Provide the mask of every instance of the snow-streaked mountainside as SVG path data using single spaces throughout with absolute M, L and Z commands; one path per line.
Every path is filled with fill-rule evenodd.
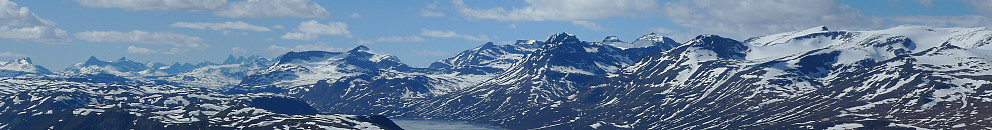
M 629 41 L 612 36 L 593 42 L 580 40 L 577 36 L 566 33 L 552 34 L 547 40 L 520 40 L 511 44 L 486 43 L 436 62 L 425 68 L 410 67 L 392 55 L 376 53 L 363 45 L 346 52 L 307 51 L 287 53 L 271 60 L 260 57 L 230 57 L 221 64 L 175 64 L 139 63 L 128 60 L 102 61 L 93 58 L 54 75 L 24 59 L 4 62 L 2 70 L 18 70 L 16 77 L 0 78 L 0 92 L 8 92 L 0 106 L 11 107 L 0 113 L 0 120 L 33 120 L 39 117 L 97 123 L 100 116 L 117 116 L 138 119 L 140 123 L 99 125 L 124 125 L 130 128 L 167 125 L 171 128 L 271 128 L 278 126 L 317 128 L 328 126 L 348 128 L 389 128 L 388 124 L 362 125 L 387 120 L 380 116 L 354 116 L 313 112 L 469 121 L 511 129 L 800 129 L 863 128 L 992 129 L 992 108 L 992 38 L 992 28 L 933 28 L 921 26 L 901 26 L 883 30 L 861 31 L 834 31 L 824 26 L 740 40 L 708 34 L 698 36 L 681 43 L 653 32 Z M 286 103 L 278 106 L 299 106 L 295 114 L 282 113 L 286 109 L 258 106 L 255 99 Z M 19 125 L 15 123 L 0 124 L 4 128 L 48 128 L 43 126 Z M 54 127 L 91 127 L 77 123 Z M 191 104 L 213 104 L 224 107 L 217 111 L 214 107 Z M 47 103 L 66 100 L 72 103 Z M 53 120 L 36 120 L 49 124 Z
M 426 107 L 418 107 L 415 114 L 423 116 L 433 116 L 463 120 L 484 121 L 488 123 L 501 123 L 512 122 L 542 117 L 532 117 L 527 115 L 542 111 L 531 111 L 527 108 L 541 108 L 552 109 L 585 86 L 586 81 L 604 77 L 634 63 L 647 54 L 658 53 L 665 50 L 655 45 L 644 49 L 623 49 L 597 42 L 588 42 L 580 41 L 576 36 L 566 33 L 561 33 L 550 36 L 541 47 L 526 56 L 520 61 L 514 64 L 504 72 L 486 81 L 466 90 L 438 97 L 425 103 Z
M 598 80 L 564 106 L 570 106 L 578 116 L 564 118 L 577 120 L 562 121 L 554 128 L 623 128 L 646 129 L 700 129 L 707 128 L 728 129 L 743 128 L 766 129 L 821 129 L 846 125 L 867 128 L 940 128 L 987 129 L 991 125 L 985 122 L 990 118 L 992 99 L 989 59 L 991 54 L 986 45 L 992 38 L 992 28 L 933 28 L 917 26 L 901 26 L 896 28 L 874 31 L 829 31 L 823 27 L 754 38 L 741 42 L 716 36 L 700 36 L 675 49 L 648 57 L 628 68 L 619 76 Z M 704 47 L 710 45 L 735 46 L 725 49 Z
M 23 75 L 28 74 L 52 74 L 52 72 L 45 68 L 41 66 L 33 64 L 30 58 L 21 58 L 8 61 L 0 61 L 0 77 L 7 77 Z
M 76 82 L 26 78 L 9 78 L 0 78 L 0 129 L 270 129 L 293 128 L 320 129 L 401 129 L 383 116 L 368 116 L 319 113 L 308 105 L 293 98 L 265 93 L 228 95 L 215 92 L 205 89 L 173 86 L 169 85 L 128 85 Z
M 247 57 L 241 56 L 237 57 L 229 56 L 221 65 L 211 65 L 200 67 L 190 71 L 166 77 L 158 78 L 185 86 L 197 87 L 201 87 L 217 89 L 234 87 L 234 85 L 238 84 L 246 77 L 269 67 L 273 62 L 269 59 L 257 56 L 251 56 Z
M 265 86 L 288 87 L 307 85 L 316 83 L 321 80 L 336 79 L 343 77 L 361 74 L 372 71 L 383 70 L 401 70 L 405 71 L 411 69 L 407 65 L 400 63 L 399 59 L 391 55 L 379 54 L 372 52 L 366 46 L 359 46 L 346 52 L 330 52 L 318 51 L 290 52 L 281 56 L 274 65 L 249 76 L 241 83 L 250 86 Z

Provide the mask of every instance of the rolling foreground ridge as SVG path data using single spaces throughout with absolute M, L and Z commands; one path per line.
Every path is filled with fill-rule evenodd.
M 256 56 L 230 57 L 222 63 L 141 63 L 122 58 L 116 61 L 102 61 L 94 57 L 59 72 L 52 72 L 26 58 L 0 63 L 0 129 L 90 128 L 151 129 L 260 129 L 293 128 L 402 129 L 386 117 L 458 120 L 486 124 L 511 129 L 817 129 L 858 127 L 863 128 L 932 128 L 988 129 L 992 126 L 992 73 L 992 28 L 935 28 L 920 26 L 904 26 L 872 31 L 834 31 L 822 26 L 807 29 L 739 40 L 713 35 L 701 35 L 682 43 L 652 32 L 628 43 L 612 35 L 599 42 L 584 41 L 569 33 L 554 34 L 545 40 L 522 40 L 509 44 L 487 43 L 436 62 L 426 68 L 410 67 L 392 55 L 375 53 L 363 45 L 344 52 L 307 51 L 290 52 L 273 59 Z

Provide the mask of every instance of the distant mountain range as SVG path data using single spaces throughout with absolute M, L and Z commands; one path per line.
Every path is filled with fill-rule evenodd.
M 98 126 L 122 126 L 140 128 L 165 124 L 171 128 L 197 128 L 208 122 L 219 128 L 241 128 L 247 123 L 262 124 L 263 128 L 279 125 L 298 125 L 305 121 L 347 120 L 351 122 L 372 122 L 368 125 L 310 124 L 309 128 L 379 128 L 394 129 L 392 123 L 380 116 L 472 121 L 512 129 L 738 129 L 929 128 L 982 129 L 992 128 L 987 122 L 992 114 L 992 76 L 992 28 L 934 28 L 919 26 L 905 26 L 873 31 L 834 31 L 822 26 L 807 29 L 751 38 L 742 41 L 714 35 L 700 35 L 683 43 L 651 32 L 627 43 L 613 35 L 594 42 L 580 40 L 577 36 L 566 33 L 553 34 L 545 40 L 522 40 L 509 44 L 495 44 L 491 42 L 438 61 L 425 68 L 410 67 L 392 55 L 375 53 L 369 47 L 359 46 L 345 52 L 308 51 L 286 53 L 274 59 L 229 56 L 223 63 L 139 63 L 124 58 L 114 61 L 102 61 L 93 57 L 55 74 L 26 58 L 0 63 L 0 97 L 23 106 L 0 104 L 0 107 L 19 109 L 0 113 L 0 119 L 11 121 L 56 117 L 60 119 L 89 119 L 79 121 L 102 123 L 86 112 L 118 112 L 115 116 L 143 119 L 143 125 L 102 124 Z M 72 101 L 71 106 L 53 105 L 37 108 L 23 105 L 23 100 L 52 105 L 46 101 Z M 46 128 L 42 126 L 9 123 L 0 124 L 0 128 Z M 300 108 L 281 113 L 286 107 L 256 106 L 260 104 L 280 104 L 276 101 Z M 245 113 L 247 109 L 262 109 L 266 112 L 243 115 L 228 113 Z M 258 116 L 265 119 L 244 121 L 227 119 Z M 220 108 L 213 106 L 189 106 L 200 103 L 222 104 Z M 265 123 L 267 119 L 293 119 L 297 120 Z M 71 85 L 72 91 L 63 92 L 59 86 Z M 209 96 L 192 96 L 183 94 L 196 93 Z

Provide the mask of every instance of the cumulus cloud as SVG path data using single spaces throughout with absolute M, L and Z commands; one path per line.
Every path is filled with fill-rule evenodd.
M 370 44 L 378 42 L 421 42 L 425 41 L 422 37 L 416 36 L 407 36 L 403 37 L 397 36 L 392 36 L 388 37 L 379 37 L 374 40 L 365 40 L 359 39 L 358 42 L 360 44 Z
M 69 40 L 65 30 L 55 27 L 55 23 L 37 16 L 26 7 L 19 7 L 16 3 L 6 0 L 0 0 L 0 25 L 0 38 L 11 39 L 18 41 L 31 41 L 47 43 L 63 43 Z
M 277 55 L 292 51 L 322 51 L 337 52 L 341 52 L 346 51 L 349 49 L 331 47 L 324 43 L 317 43 L 315 44 L 306 44 L 294 46 L 286 46 L 270 45 L 270 47 L 266 49 L 271 52 L 272 52 L 273 55 Z
M 203 30 L 208 29 L 217 31 L 222 30 L 241 30 L 264 31 L 272 31 L 266 27 L 254 25 L 240 21 L 230 22 L 229 20 L 228 22 L 218 23 L 201 23 L 181 22 L 177 22 L 170 25 L 170 27 L 185 28 L 198 29 Z
M 614 17 L 623 17 L 644 15 L 655 11 L 660 7 L 656 0 L 583 0 L 579 1 L 573 0 L 525 0 L 526 6 L 521 8 L 507 9 L 500 7 L 485 9 L 471 8 L 461 0 L 453 0 L 453 5 L 460 14 L 472 19 L 491 19 L 501 21 L 546 21 L 550 20 L 557 21 L 575 21 L 595 19 L 606 19 Z
M 479 41 L 491 41 L 491 39 L 486 35 L 482 35 L 476 36 L 460 34 L 450 30 L 436 30 L 422 29 L 421 35 L 430 37 L 447 38 L 460 38 L 468 40 Z
M 330 17 L 330 13 L 324 8 L 314 2 L 307 0 L 251 0 L 235 2 L 228 2 L 228 0 L 75 0 L 83 6 L 98 8 L 120 8 L 130 10 L 168 10 L 191 11 L 211 11 L 218 16 L 240 18 L 256 18 L 279 17 L 325 18 Z
M 184 53 L 189 51 L 189 49 L 175 48 L 174 48 L 170 49 L 171 50 L 161 52 L 162 54 L 175 55 L 180 54 L 184 54 Z
M 590 21 L 572 21 L 571 23 L 576 25 L 584 27 L 590 30 L 596 31 L 604 29 L 598 24 Z
M 228 7 L 215 11 L 215 15 L 228 17 L 243 18 L 241 17 L 250 18 L 277 17 L 292 17 L 315 18 L 325 18 L 330 17 L 330 13 L 324 8 L 318 4 L 309 0 L 247 0 L 249 1 L 237 2 L 232 2 Z
M 247 50 L 239 47 L 233 47 L 231 50 L 232 53 L 247 53 Z
M 928 26 L 935 27 L 984 27 L 989 25 L 992 21 L 989 17 L 977 15 L 966 15 L 964 16 L 902 16 L 886 17 L 885 20 L 895 23 L 912 24 Z
M 932 7 L 933 5 L 933 0 L 918 0 L 918 2 L 919 2 L 926 7 Z
M 443 17 L 444 15 L 445 14 L 441 12 L 437 12 L 425 9 L 422 9 L 420 14 L 419 15 L 419 16 L 424 17 Z
M 19 7 L 16 3 L 6 0 L 0 0 L 0 22 L 6 25 L 21 26 L 46 26 L 53 25 L 54 23 L 45 19 L 43 19 L 37 16 L 26 7 Z
M 350 16 L 349 14 L 349 18 L 362 18 L 362 16 L 356 12 L 352 13 Z
M 168 50 L 164 50 L 158 51 L 152 49 L 139 47 L 131 46 L 130 45 L 127 49 L 127 53 L 134 54 L 164 54 L 171 55 L 184 54 L 184 53 L 189 51 L 191 49 L 176 48 L 172 48 Z
M 62 30 L 54 27 L 44 26 L 34 26 L 24 27 L 18 28 L 10 26 L 0 26 L 0 38 L 10 39 L 18 41 L 31 41 L 47 43 L 62 43 L 68 41 L 68 35 L 65 30 Z
M 223 7 L 227 5 L 227 0 L 75 0 L 79 3 L 84 6 L 90 7 L 101 8 L 119 8 L 131 10 L 171 10 L 192 11 L 196 11 L 215 10 Z
M 681 0 L 665 3 L 664 11 L 666 16 L 675 24 L 702 32 L 731 35 L 729 37 L 741 38 L 802 29 L 823 25 L 830 27 L 839 27 L 857 29 L 876 26 L 880 23 L 879 19 L 864 16 L 851 7 L 832 0 L 798 1 L 758 0 L 738 0 L 734 1 L 712 0 Z
M 410 50 L 410 54 L 412 54 L 418 56 L 446 56 L 449 54 L 447 53 L 442 51 L 434 50 Z
M 133 46 L 129 46 L 127 49 L 127 52 L 131 54 L 154 54 L 159 52 L 146 48 L 137 47 Z
M 0 52 L 0 57 L 13 58 L 18 58 L 29 57 L 29 55 L 16 53 L 8 52 Z
M 124 43 L 160 44 L 172 45 L 176 47 L 193 48 L 205 48 L 210 46 L 202 43 L 202 39 L 198 37 L 188 36 L 187 35 L 169 32 L 149 32 L 137 30 L 129 32 L 107 31 L 94 31 L 80 32 L 75 34 L 76 39 L 93 42 L 101 42 Z
M 295 29 L 299 32 L 288 32 L 280 37 L 284 39 L 303 40 L 309 41 L 310 40 L 316 40 L 319 35 L 344 35 L 349 38 L 352 37 L 351 33 L 347 29 L 347 24 L 342 22 L 330 22 L 326 24 L 322 24 L 313 19 L 309 21 L 304 21 Z

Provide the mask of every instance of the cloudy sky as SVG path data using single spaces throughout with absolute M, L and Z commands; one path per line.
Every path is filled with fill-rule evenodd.
M 619 36 L 622 40 L 630 41 L 650 32 L 662 34 L 681 42 L 700 34 L 714 34 L 739 39 L 824 25 L 834 30 L 870 30 L 910 24 L 938 27 L 979 27 L 992 25 L 992 1 L 986 0 L 711 0 L 534 0 L 512 1 L 416 0 L 387 1 L 289 0 L 7 0 L 0 0 L 0 61 L 21 57 L 31 57 L 35 63 L 53 70 L 61 70 L 74 63 L 82 62 L 92 55 L 104 60 L 115 60 L 122 57 L 141 62 L 220 62 L 229 55 L 241 56 L 258 55 L 272 58 L 289 51 L 319 50 L 330 51 L 344 51 L 359 45 L 366 45 L 376 52 L 395 55 L 412 66 L 425 66 L 432 62 L 491 41 L 501 45 L 520 39 L 532 39 L 543 40 L 553 33 L 569 32 L 586 41 L 598 41 L 608 36 Z

